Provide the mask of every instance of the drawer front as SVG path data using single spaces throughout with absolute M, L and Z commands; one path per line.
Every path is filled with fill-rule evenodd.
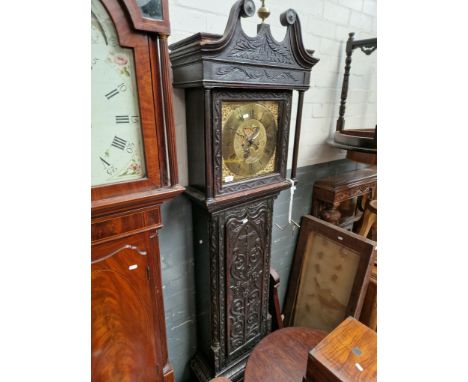
M 162 225 L 161 221 L 160 206 L 154 207 L 131 211 L 133 212 L 119 214 L 93 220 L 91 227 L 91 235 L 93 245 L 105 242 L 123 237 L 161 227 Z

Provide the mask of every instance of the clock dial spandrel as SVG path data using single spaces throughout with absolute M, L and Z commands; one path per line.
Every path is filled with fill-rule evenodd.
M 279 103 L 274 101 L 238 102 L 223 102 L 222 107 L 222 175 L 223 183 L 227 184 L 249 178 L 275 172 Z
M 102 4 L 97 0 L 91 0 L 91 55 L 92 103 L 91 144 L 92 186 L 96 186 L 140 179 L 145 177 L 144 154 L 134 61 L 133 50 L 121 47 L 118 38 L 113 22 Z

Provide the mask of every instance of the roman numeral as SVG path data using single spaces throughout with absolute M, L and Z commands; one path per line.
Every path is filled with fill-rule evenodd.
M 105 96 L 108 100 L 115 96 L 115 95 L 119 94 L 119 91 L 117 89 L 113 89 L 113 90 L 106 94 Z
M 111 165 L 105 160 L 101 157 L 99 157 L 102 162 L 106 165 L 110 167 Z
M 127 141 L 123 139 L 116 136 L 115 135 L 113 142 L 112 141 L 112 146 L 118 148 L 122 150 L 124 149 L 127 143 Z
M 117 124 L 130 123 L 130 119 L 128 115 L 126 116 L 116 116 L 116 122 Z

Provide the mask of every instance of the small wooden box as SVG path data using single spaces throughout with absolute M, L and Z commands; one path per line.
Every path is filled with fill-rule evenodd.
M 377 381 L 377 334 L 372 330 L 358 321 L 351 317 L 349 317 L 328 335 L 314 348 L 309 352 L 305 382 L 373 382 Z

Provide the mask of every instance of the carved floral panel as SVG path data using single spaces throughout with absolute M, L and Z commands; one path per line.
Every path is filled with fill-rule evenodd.
M 269 241 L 269 221 L 268 202 L 264 201 L 239 209 L 227 217 L 225 226 L 226 242 L 226 281 L 227 293 L 226 312 L 227 340 L 227 355 L 232 357 L 248 344 L 254 345 L 256 339 L 260 339 L 265 327 L 267 301 L 268 279 L 269 259 L 268 253 Z

